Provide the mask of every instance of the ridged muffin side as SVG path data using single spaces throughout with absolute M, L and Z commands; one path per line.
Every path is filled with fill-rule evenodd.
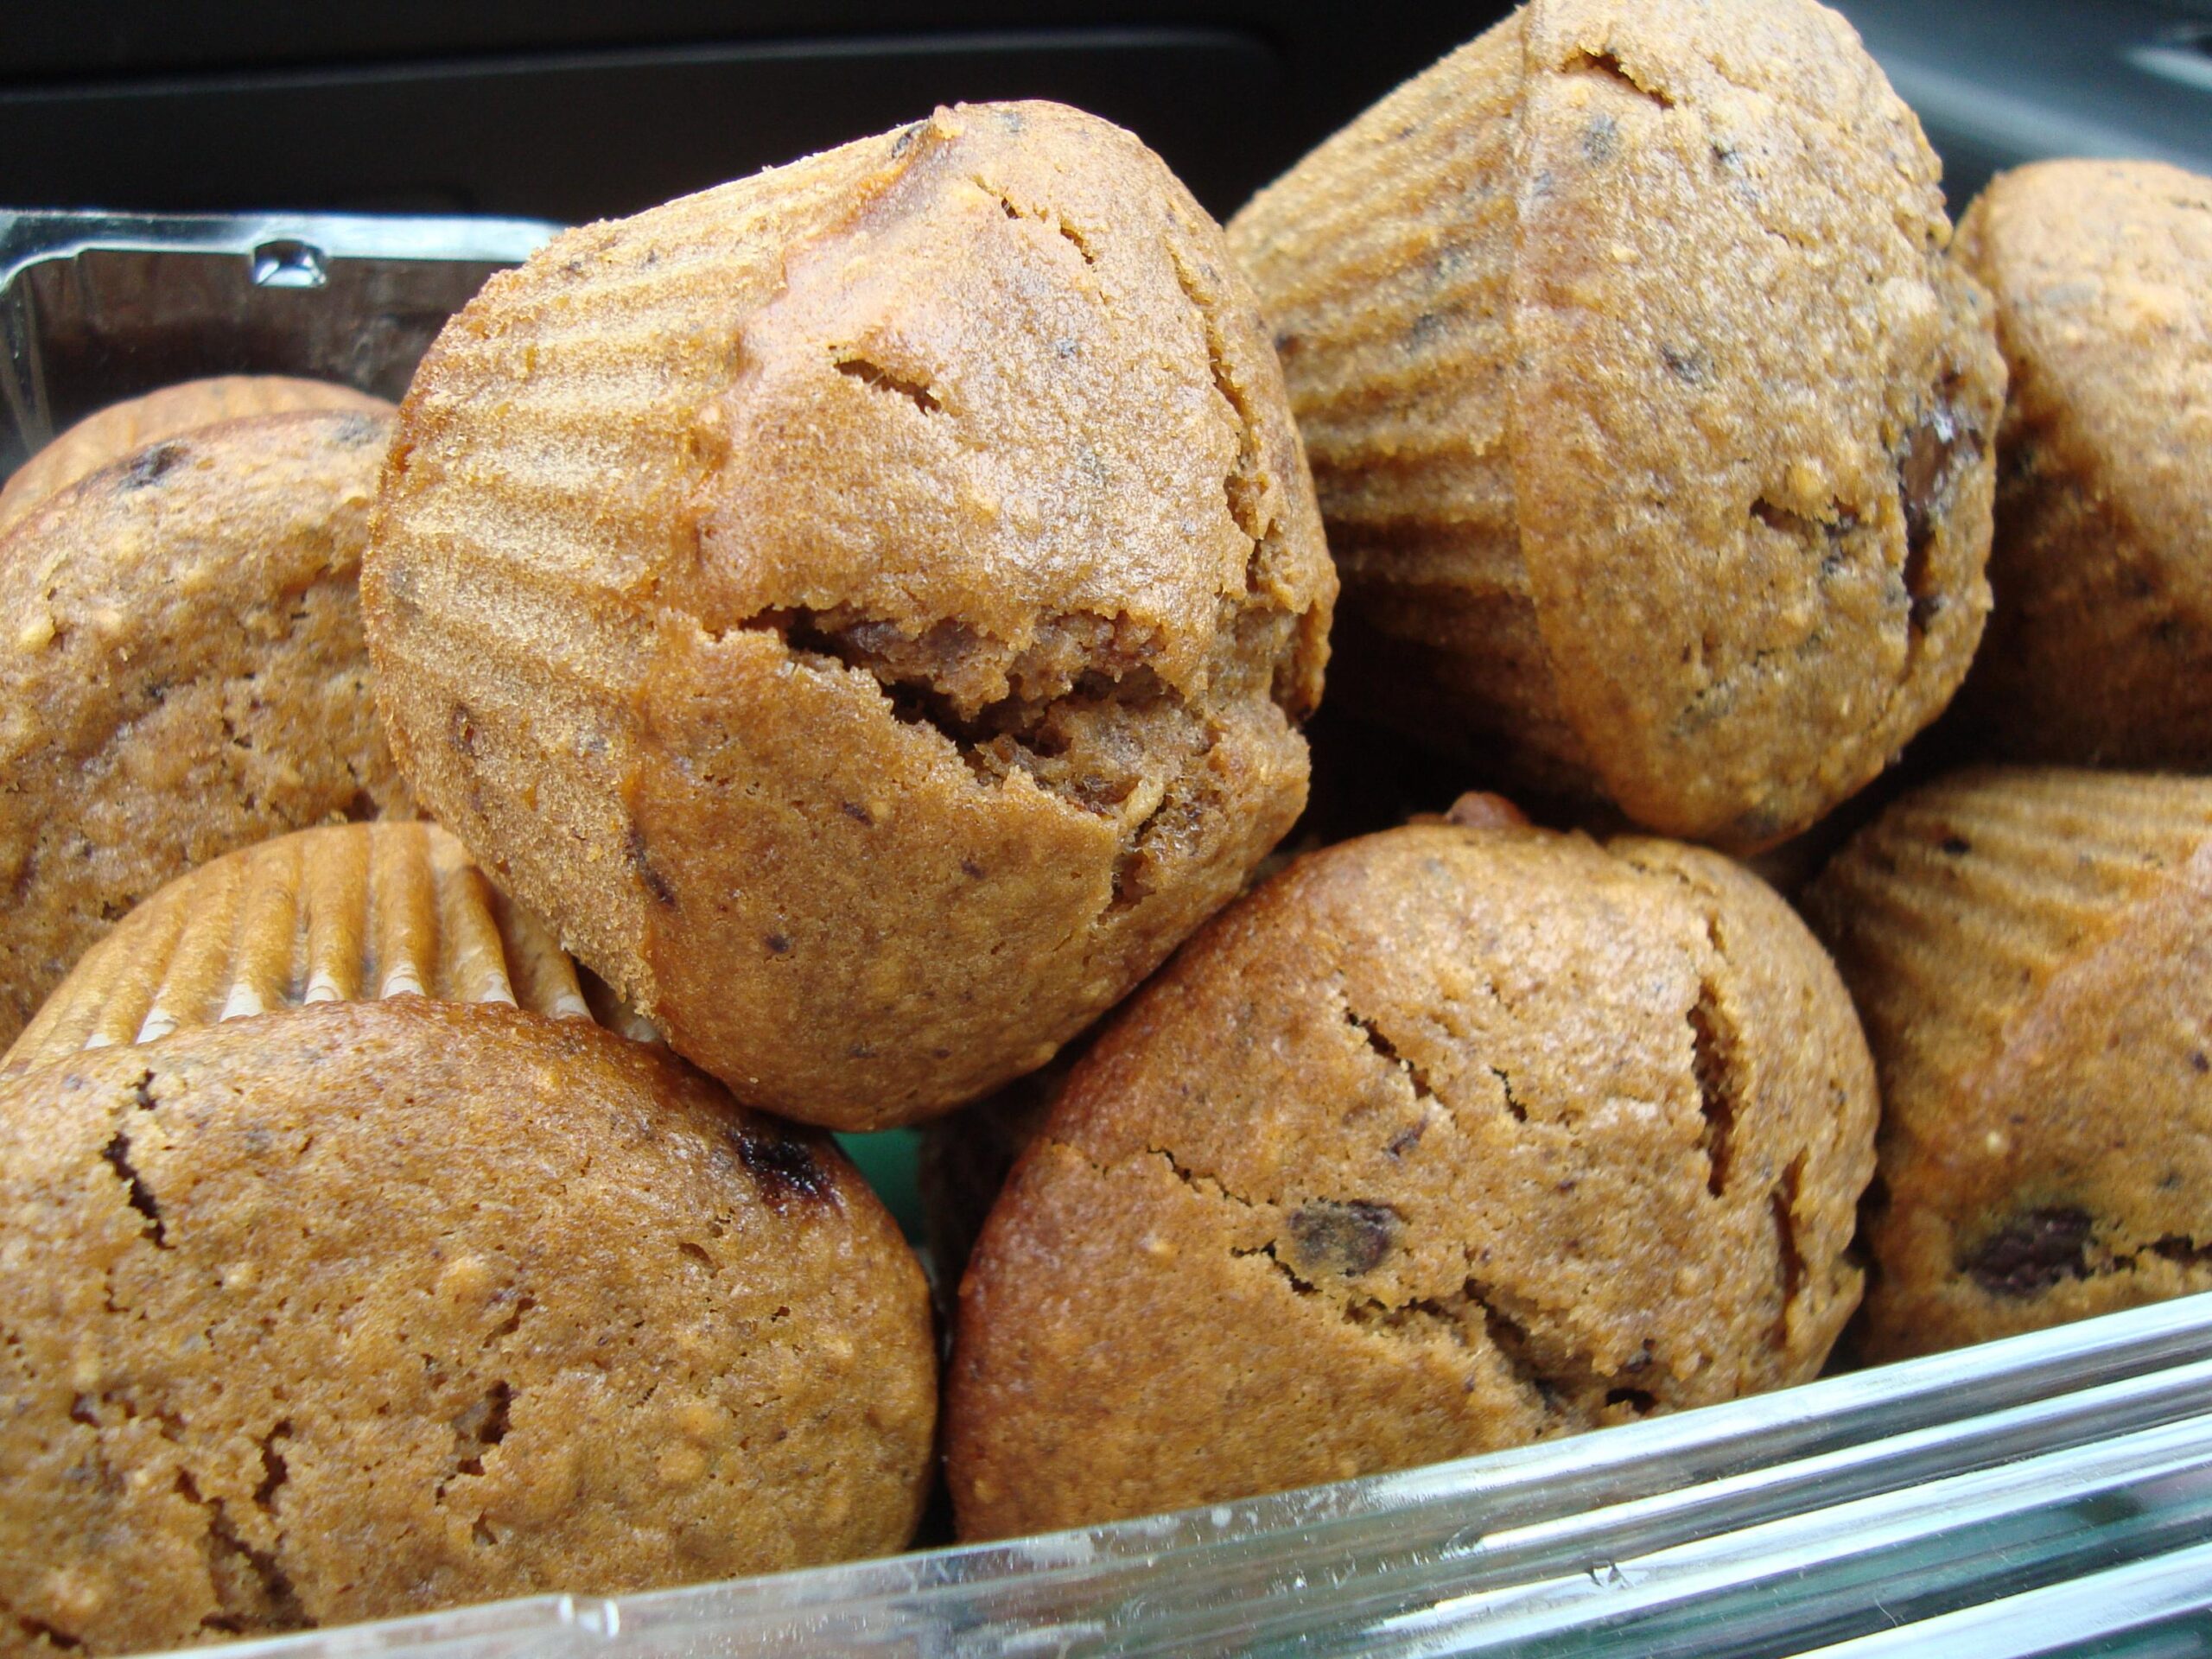
M 1229 233 L 1272 319 L 1344 582 L 1349 692 L 1432 739 L 1450 739 L 1529 785 L 1605 797 L 1649 827 L 1745 849 L 1783 839 L 1871 779 L 1955 691 L 1981 632 L 1993 435 L 2004 385 L 1985 293 L 1949 259 L 1936 162 L 1914 120 L 1840 18 L 1813 3 L 1626 6 L 1601 0 L 1538 0 L 1364 114 L 1242 211 Z
M 1271 321 L 1346 599 L 1337 616 L 1339 685 L 1407 730 L 1459 732 L 1503 753 L 1512 773 L 1554 793 L 1594 794 L 1603 789 L 1558 696 L 1521 547 L 1512 461 L 1512 282 L 1518 222 L 1512 171 L 1523 74 L 1524 14 L 1517 12 L 1427 73 L 1406 83 L 1255 199 L 1229 226 L 1231 251 L 1251 278 Z
M 1020 1159 L 968 1265 L 947 1390 L 947 1475 L 962 1535 L 984 1538 L 1077 1525 L 1435 1461 L 1804 1381 L 1815 1372 L 1859 1299 L 1859 1272 L 1844 1255 L 1873 1158 L 1873 1070 L 1844 988 L 1808 931 L 1768 888 L 1716 853 L 1653 840 L 1554 836 L 1479 811 L 1347 842 L 1299 860 L 1218 917 L 1104 1027 Z
M 1852 841 L 1808 893 L 1806 906 L 1858 1001 L 1880 1076 L 1885 1106 L 1877 1196 L 1866 1220 L 1875 1267 L 1867 1300 L 1867 1351 L 1884 1357 L 1953 1347 L 2212 1286 L 2212 781 L 2027 768 L 1967 772 L 1907 795 Z
M 178 878 L 137 907 L 82 957 L 0 1060 L 0 1072 L 61 1061 L 79 1050 L 154 1041 L 173 1032 L 289 1007 L 411 995 L 465 1003 L 503 1003 L 557 1019 L 593 1019 L 594 1008 L 571 964 L 538 922 L 493 887 L 456 839 L 434 823 L 339 824 L 275 838 L 226 855 Z
M 1307 761 L 1296 724 L 1318 700 L 1333 580 L 1273 353 L 1215 228 L 1153 155 L 1116 128 L 1054 105 L 968 107 L 617 223 L 576 231 L 492 284 L 440 337 L 402 411 L 363 590 L 398 755 L 444 822 L 684 1052 L 753 1102 L 838 1128 L 871 1128 L 939 1111 L 1041 1063 L 1228 898 L 1300 810 Z

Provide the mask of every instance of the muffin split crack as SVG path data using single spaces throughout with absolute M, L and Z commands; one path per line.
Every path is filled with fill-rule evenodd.
M 1859 1300 L 1859 1273 L 1844 1255 L 1873 1160 L 1873 1068 L 1841 984 L 1816 944 L 1770 891 L 1717 855 L 1656 840 L 1591 841 L 1521 827 L 1431 823 L 1349 842 L 1300 860 L 1214 920 L 1116 1017 L 1073 1069 L 987 1222 L 964 1279 L 948 1394 L 948 1475 L 964 1537 L 1047 1529 L 1414 1465 L 1726 1398 L 1811 1376 Z
M 1052 105 L 964 108 L 613 225 L 574 232 L 487 289 L 441 337 L 404 408 L 363 588 L 397 751 L 435 811 L 592 965 L 747 1101 L 837 1128 L 874 1128 L 943 1110 L 1041 1064 L 1230 898 L 1303 807 L 1307 757 L 1296 726 L 1318 702 L 1333 583 L 1305 465 L 1262 321 L 1216 228 L 1151 154 L 1116 128 Z

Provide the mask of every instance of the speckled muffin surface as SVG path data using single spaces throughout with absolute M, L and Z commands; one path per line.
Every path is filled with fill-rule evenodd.
M 405 997 L 266 1014 L 84 1055 L 0 1082 L 0 1652 L 129 1652 L 546 1591 L 605 1592 L 762 1572 L 898 1549 L 912 1533 L 926 1479 L 934 1408 L 934 1360 L 923 1278 L 887 1214 L 828 1142 L 747 1115 L 672 1057 L 580 1022 Z
M 1365 113 L 1242 211 L 1229 236 L 1272 321 L 1344 585 L 1342 692 L 1414 729 L 1457 740 L 1530 787 L 1606 798 L 1650 828 L 1744 849 L 1778 841 L 1867 781 L 1948 699 L 1964 674 L 1986 616 L 1993 443 L 2004 385 L 1986 294 L 1948 258 L 1936 162 L 1914 119 L 1839 16 L 1804 0 L 1628 5 L 1620 0 L 1536 0 Z
M 440 817 L 683 1052 L 753 1102 L 839 1128 L 873 1128 L 940 1111 L 1041 1063 L 1228 898 L 1301 806 L 1307 759 L 1296 724 L 1318 700 L 1334 580 L 1264 327 L 1215 227 L 1155 157 L 1119 129 L 1053 105 L 969 106 L 621 221 L 575 231 L 488 287 L 439 339 L 404 407 L 364 593 L 397 753 Z
M 1219 918 L 1116 1019 L 1078 1067 L 991 1216 L 964 1281 L 948 1396 L 948 1474 L 963 1535 L 986 1537 L 1084 1523 L 1451 1458 L 1807 1379 L 1858 1301 L 1858 1274 L 1842 1258 L 1872 1160 L 1872 1071 L 1844 991 L 1811 937 L 1770 891 L 1719 855 L 1654 840 L 1593 842 L 1525 829 L 1426 824 L 1345 843 L 1302 860 Z
M 1859 1003 L 1878 1070 L 1885 1103 L 1877 1202 L 1870 1205 L 1866 1238 L 1873 1254 L 1865 1339 L 1869 1357 L 1885 1358 L 1951 1348 L 2212 1287 L 2212 781 L 2024 767 L 1970 772 L 1907 795 L 1853 841 L 1814 887 L 1807 906 Z
M 330 820 L 412 810 L 378 726 L 360 621 L 357 575 L 389 419 L 367 413 L 298 413 L 221 423 L 147 447 L 54 497 L 0 540 L 0 871 L 14 896 L 0 934 L 0 1035 L 11 1039 L 76 957 L 135 904 L 181 871 L 261 838 Z
M 1998 602 L 1971 696 L 2004 748 L 2021 759 L 2200 770 L 2212 764 L 2212 179 L 2152 162 L 2066 161 L 2037 164 L 1998 177 L 1961 222 L 1961 256 L 1996 296 L 1999 333 L 2011 371 L 1990 575 Z
M 382 415 L 393 413 L 393 405 L 384 399 L 334 383 L 280 375 L 232 375 L 194 380 L 162 388 L 101 409 L 69 427 L 29 458 L 0 486 L 0 533 L 30 514 L 41 503 L 94 471 L 126 458 L 150 443 L 181 435 L 200 427 L 254 416 L 325 410 Z

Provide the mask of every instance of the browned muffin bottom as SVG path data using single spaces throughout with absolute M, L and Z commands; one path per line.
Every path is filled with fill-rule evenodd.
M 748 1115 L 672 1057 L 579 1021 L 405 997 L 276 1012 L 88 1053 L 0 1083 L 0 1652 L 130 1652 L 543 1592 L 609 1592 L 803 1566 L 899 1549 L 912 1534 L 929 1471 L 936 1378 L 924 1281 L 888 1217 L 829 1142 Z
M 992 1214 L 965 1278 L 949 1388 L 948 1475 L 963 1535 L 982 1538 L 1087 1522 L 1419 1464 L 1808 1379 L 1858 1300 L 1858 1274 L 1842 1256 L 1872 1163 L 1872 1070 L 1846 995 L 1817 944 L 1770 891 L 1719 855 L 1654 840 L 1595 844 L 1473 814 L 1492 827 L 1432 823 L 1361 839 L 1304 859 L 1223 914 L 1119 1014 L 1077 1068 Z
M 296 413 L 226 423 L 151 445 L 51 499 L 0 541 L 0 873 L 12 898 L 0 936 L 0 1039 L 11 1039 L 79 955 L 141 899 L 176 874 L 239 846 L 316 823 L 412 810 L 378 730 L 356 584 L 375 475 L 391 427 L 388 418 L 361 413 Z
M 745 1098 L 841 1128 L 874 1128 L 936 1114 L 1045 1062 L 1230 896 L 1300 809 L 1307 760 L 1296 725 L 1319 698 L 1333 578 L 1265 328 L 1212 224 L 1155 156 L 1121 130 L 1058 105 L 969 106 L 624 220 L 575 231 L 486 287 L 427 357 L 400 418 L 363 590 L 397 753 L 435 811 L 569 946 Z
M 1859 1006 L 1878 1071 L 1885 1105 L 1876 1195 L 1866 1232 L 1873 1258 L 1864 1338 L 1869 1357 L 1887 1358 L 1955 1347 L 2212 1287 L 2212 781 L 2020 768 L 1968 772 L 1913 792 L 1855 838 L 1811 890 L 1807 906 Z
M 1537 0 L 1374 106 L 1260 195 L 1231 222 L 1229 239 L 1272 321 L 1344 585 L 1340 695 L 1531 790 L 1606 798 L 1652 828 L 1747 849 L 1783 839 L 1866 782 L 1946 703 L 1965 672 L 1986 613 L 1992 443 L 2004 382 L 1985 294 L 1948 259 L 1936 162 L 1914 120 L 1841 18 L 1807 0 L 1627 4 L 1625 0 Z
M 1990 574 L 1997 606 L 1971 700 L 2005 750 L 2023 759 L 2200 769 L 2212 763 L 2212 180 L 2153 162 L 2063 161 L 2036 164 L 1996 178 L 1961 223 L 1960 256 L 1996 296 L 1998 330 L 2010 370 Z
M 0 532 L 3 532 L 51 497 L 90 474 L 129 456 L 144 447 L 211 424 L 253 416 L 324 410 L 382 415 L 392 414 L 394 406 L 383 398 L 328 382 L 278 375 L 235 375 L 199 379 L 171 385 L 109 406 L 81 419 L 35 453 L 0 487 Z

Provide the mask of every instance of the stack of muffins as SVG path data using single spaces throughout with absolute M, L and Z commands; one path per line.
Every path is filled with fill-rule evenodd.
M 958 1283 L 940 1439 L 963 1537 L 1073 1525 L 1458 1456 L 1809 1379 L 1859 1309 L 1866 1351 L 1901 1356 L 2212 1284 L 2212 780 L 2211 404 L 2212 183 L 2152 165 L 2052 162 L 1999 179 L 1953 234 L 1920 129 L 1840 21 L 1816 5 L 1536 0 L 1353 122 L 1221 229 L 1128 133 L 1053 105 L 973 105 L 554 242 L 452 320 L 397 412 L 345 390 L 255 378 L 194 384 L 97 415 L 19 471 L 0 501 L 12 907 L 0 947 L 0 1652 L 154 1648 L 548 1590 L 603 1592 L 836 1560 L 906 1546 L 935 1478 L 939 1357 L 921 1267 L 824 1131 L 925 1123 L 940 1288 Z M 1790 905 L 1738 857 L 1793 869 L 1964 686 L 1934 752 L 2000 758 L 1891 801 Z M 1371 788 L 1380 730 L 1436 754 L 1409 785 Z M 1306 747 L 1334 629 L 1333 746 Z

